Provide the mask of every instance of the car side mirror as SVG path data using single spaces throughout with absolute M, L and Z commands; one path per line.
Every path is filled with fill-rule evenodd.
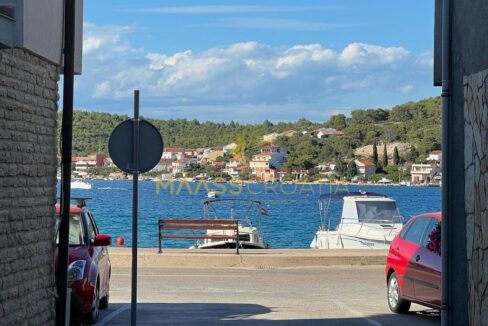
M 112 241 L 111 237 L 105 234 L 98 234 L 96 237 L 93 245 L 96 246 L 107 246 L 111 245 Z

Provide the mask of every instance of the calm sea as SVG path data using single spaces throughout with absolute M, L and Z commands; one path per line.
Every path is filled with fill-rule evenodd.
M 226 186 L 229 192 L 220 198 L 244 198 L 262 201 L 269 215 L 263 217 L 263 231 L 266 239 L 273 248 L 308 248 L 320 223 L 318 200 L 320 193 L 329 192 L 330 186 L 322 185 L 252 184 L 242 189 L 242 193 L 236 194 L 240 190 L 225 184 L 218 184 L 219 190 Z M 207 198 L 207 191 L 203 185 L 196 191 L 197 183 L 184 184 L 181 188 L 177 182 L 172 190 L 168 187 L 157 192 L 157 182 L 141 181 L 139 189 L 139 247 L 158 247 L 158 232 L 157 223 L 159 218 L 201 218 L 203 214 L 203 203 Z M 100 231 L 113 237 L 115 244 L 115 239 L 120 236 L 125 237 L 125 246 L 131 246 L 132 181 L 120 180 L 116 181 L 88 181 L 93 185 L 91 190 L 72 189 L 72 197 L 90 197 L 88 204 L 96 219 Z M 405 221 L 414 215 L 425 212 L 439 211 L 441 206 L 441 189 L 424 187 L 372 186 L 347 186 L 350 191 L 362 190 L 381 193 L 394 198 Z M 191 240 L 165 240 L 164 247 L 187 248 L 195 242 Z M 341 211 L 341 203 L 331 205 L 332 226 L 338 223 Z M 240 207 L 233 211 L 239 217 L 245 216 L 247 212 Z M 230 207 L 224 207 L 220 217 L 229 217 Z M 209 188 L 216 189 L 211 183 Z M 254 213 L 249 211 L 250 216 Z

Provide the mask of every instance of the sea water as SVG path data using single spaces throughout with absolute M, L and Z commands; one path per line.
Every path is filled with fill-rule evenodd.
M 158 220 L 164 218 L 189 219 L 198 219 L 203 217 L 203 203 L 207 198 L 207 190 L 216 190 L 224 193 L 219 198 L 241 198 L 261 201 L 268 214 L 262 217 L 262 228 L 266 241 L 274 248 L 308 248 L 321 222 L 318 201 L 320 194 L 330 192 L 331 186 L 323 184 L 249 184 L 241 189 L 238 185 L 222 184 L 200 184 L 193 182 L 173 183 L 173 184 L 150 181 L 139 181 L 139 204 L 138 243 L 140 247 L 158 247 Z M 91 197 L 87 204 L 95 217 L 100 232 L 112 236 L 114 244 L 119 235 L 125 238 L 125 246 L 131 246 L 132 226 L 132 180 L 117 180 L 111 181 L 93 180 L 88 182 L 93 186 L 90 190 L 72 189 L 72 197 Z M 396 200 L 400 213 L 406 222 L 411 216 L 426 212 L 440 211 L 441 205 L 441 188 L 423 187 L 373 186 L 346 186 L 349 191 L 361 190 L 379 193 L 389 196 Z M 338 224 L 342 208 L 342 202 L 330 205 L 331 228 Z M 164 240 L 164 247 L 177 248 L 187 248 L 196 242 L 192 240 Z M 229 217 L 231 212 L 225 209 L 220 217 Z M 333 192 L 337 186 L 332 187 Z

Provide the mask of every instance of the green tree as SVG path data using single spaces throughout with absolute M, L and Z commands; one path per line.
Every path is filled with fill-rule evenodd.
M 379 163 L 378 156 L 377 145 L 376 141 L 374 141 L 373 146 L 373 153 L 372 158 L 373 162 L 378 169 Z
M 400 157 L 397 146 L 394 147 L 393 157 L 393 161 L 394 165 L 399 165 L 400 163 Z
M 343 130 L 347 125 L 346 120 L 346 116 L 343 114 L 338 114 L 330 117 L 330 119 L 325 123 L 325 127 L 328 127 L 333 128 L 337 130 Z
M 388 166 L 387 147 L 386 142 L 384 143 L 383 154 L 382 163 L 382 167 L 385 168 Z
M 347 176 L 350 180 L 351 179 L 357 175 L 357 166 L 354 160 L 352 160 L 348 163 L 347 168 Z
M 341 178 L 345 176 L 347 172 L 347 167 L 342 159 L 338 158 L 336 158 L 335 163 L 335 168 L 334 170 L 340 179 Z

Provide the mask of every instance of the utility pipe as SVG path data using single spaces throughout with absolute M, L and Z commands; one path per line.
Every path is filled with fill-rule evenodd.
M 443 221 L 441 231 L 442 272 L 441 286 L 442 290 L 441 301 L 441 322 L 442 326 L 450 325 L 449 321 L 451 300 L 450 295 L 450 253 L 449 248 L 450 240 L 450 221 L 451 221 L 449 200 L 451 197 L 449 161 L 451 163 L 451 151 L 449 147 L 450 142 L 449 137 L 451 89 L 451 31 L 451 0 L 443 0 L 442 3 L 442 101 L 442 149 L 444 158 L 442 169 L 442 215 Z

